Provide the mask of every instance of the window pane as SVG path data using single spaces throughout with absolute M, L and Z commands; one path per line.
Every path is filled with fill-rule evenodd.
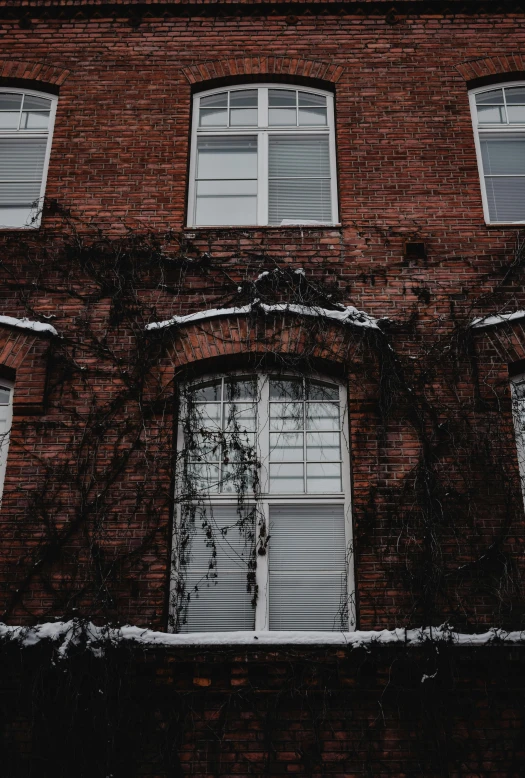
M 274 108 L 291 107 L 296 108 L 296 90 L 269 89 L 268 95 L 269 107 Z
M 274 431 L 299 430 L 303 429 L 303 402 L 272 402 L 270 405 L 270 430 Z
M 485 178 L 490 221 L 507 222 L 525 222 L 525 176 L 523 177 L 515 177 Z
M 201 107 L 200 114 L 200 126 L 205 127 L 210 126 L 214 127 L 227 126 L 227 109 L 214 108 L 206 109 Z
M 47 129 L 49 122 L 49 112 L 22 112 L 22 117 L 20 125 L 20 129 L 36 130 Z
M 245 461 L 252 460 L 255 456 L 255 433 L 246 431 L 239 431 L 232 434 L 225 434 L 224 438 L 223 455 L 223 461 Z
M 252 90 L 239 90 L 230 92 L 230 108 L 236 108 L 240 107 L 249 108 L 257 108 L 258 102 L 258 93 L 256 89 Z
M 327 118 L 326 109 L 314 108 L 304 109 L 299 108 L 299 126 L 312 125 L 327 125 Z
M 330 385 L 307 381 L 307 399 L 311 400 L 330 401 L 339 401 L 339 386 Z
M 19 112 L 11 112 L 5 111 L 0 113 L 0 130 L 11 129 L 18 129 L 19 119 L 20 121 L 20 116 Z
M 282 464 L 270 464 L 270 492 L 275 493 L 293 493 L 297 492 L 304 493 L 304 478 L 303 480 L 304 467 L 302 463 L 284 463 Z
M 525 105 L 512 105 L 508 107 L 508 111 L 509 123 L 525 123 Z
M 254 611 L 251 601 L 253 595 L 247 591 L 246 576 L 245 572 L 231 573 L 223 573 L 215 579 L 206 580 L 203 574 L 190 573 L 186 578 L 186 589 L 190 595 L 190 599 L 187 610 L 186 623 L 181 625 L 181 633 L 198 632 L 215 632 L 245 630 L 254 630 Z
M 221 492 L 225 494 L 236 494 L 241 493 L 245 494 L 253 491 L 256 466 L 248 461 L 244 461 L 239 463 L 229 463 L 222 466 Z
M 291 109 L 281 108 L 277 109 L 273 108 L 269 108 L 269 126 L 296 126 L 297 122 L 297 113 L 295 109 Z
M 36 181 L 41 182 L 43 171 L 47 143 L 47 139 L 0 138 L 0 180 L 23 181 Z
M 226 398 L 230 400 L 245 399 L 256 399 L 257 395 L 257 381 L 254 379 L 242 379 L 238 380 L 231 380 L 226 382 L 225 386 L 226 394 Z
M 219 466 L 213 463 L 188 463 L 187 468 L 187 476 L 189 483 L 189 487 L 191 490 L 201 494 L 208 492 L 218 492 L 219 488 Z
M 224 419 L 224 429 L 231 430 L 237 428 L 250 431 L 255 431 L 256 415 L 256 406 L 252 403 L 239 403 L 226 404 L 224 407 L 225 418 Z
M 521 86 L 517 87 L 505 88 L 505 96 L 507 104 L 525 104 L 525 86 Z
M 0 111 L 10 111 L 14 112 L 19 113 L 21 107 L 22 99 L 22 94 L 12 93 L 0 92 Z
M 39 199 L 41 186 L 40 181 L 36 182 L 6 183 L 0 182 L 0 206 L 11 206 L 16 208 L 18 206 L 27 206 L 26 212 L 29 213 L 28 208 Z
M 517 135 L 509 135 L 505 137 L 480 138 L 484 175 L 492 175 L 525 174 L 525 135 L 521 136 Z
M 330 176 L 330 166 L 329 143 L 328 135 L 313 135 L 315 136 L 269 137 L 269 172 L 270 178 L 276 177 L 280 178 L 295 177 L 319 177 L 324 178 Z
M 10 395 L 10 390 L 2 387 L 0 387 L 0 405 L 9 405 Z
M 326 98 L 324 95 L 320 95 L 301 91 L 299 91 L 298 98 L 299 107 L 309 107 L 326 108 Z
M 482 106 L 478 108 L 478 120 L 480 124 L 485 123 L 499 123 L 506 124 L 506 115 L 504 106 Z
M 226 92 L 219 93 L 204 97 L 201 98 L 200 103 L 201 108 L 216 108 L 220 107 L 225 108 L 227 107 L 228 97 L 228 93 Z
M 17 227 L 31 227 L 33 222 L 38 214 L 38 208 L 29 205 L 21 207 L 10 207 L 2 206 L 0 202 L 0 227 L 8 228 Z M 1 184 L 0 186 L 0 193 L 1 191 Z
M 197 427 L 215 428 L 220 425 L 221 404 L 217 403 L 198 403 L 191 410 L 192 415 L 191 416 L 192 423 Z
M 306 416 L 306 428 L 310 430 L 339 430 L 339 406 L 337 403 L 311 402 L 307 403 Z
M 270 630 L 283 631 L 289 630 L 304 631 L 345 631 L 348 627 L 345 597 L 345 575 L 336 573 L 315 575 L 302 573 L 287 574 L 270 572 L 269 581 L 270 620 L 269 625 Z
M 207 432 L 199 433 L 193 432 L 185 442 L 187 458 L 197 463 L 202 461 L 218 463 L 221 458 L 222 452 L 222 435 L 218 432 Z
M 270 433 L 270 458 L 272 462 L 302 461 L 304 457 L 303 440 L 303 433 Z
M 332 219 L 331 188 L 329 180 L 303 178 L 298 180 L 274 179 L 269 182 L 269 225 L 279 225 L 285 220 L 298 222 L 305 220 L 321 223 L 330 223 Z
M 476 95 L 476 105 L 491 104 L 497 104 L 501 105 L 504 103 L 503 96 L 503 90 L 500 88 L 481 93 Z
M 29 95 L 25 95 L 24 100 L 23 107 L 24 111 L 34 110 L 41 111 L 50 111 L 51 107 L 51 100 L 44 98 Z
M 341 464 L 309 463 L 307 466 L 307 491 L 310 493 L 338 493 L 342 491 L 341 474 Z
M 270 400 L 281 399 L 286 399 L 299 400 L 303 399 L 303 384 L 302 379 L 270 379 Z
M 192 388 L 191 393 L 194 401 L 220 401 L 221 397 L 221 388 L 222 384 L 219 380 L 218 382 L 212 382 L 200 385 L 197 387 Z
M 336 432 L 318 432 L 307 434 L 307 460 L 322 462 L 338 461 L 341 459 L 340 442 L 340 433 Z
M 212 180 L 201 180 L 197 182 L 197 197 L 216 196 L 238 196 L 251 195 L 255 196 L 257 193 L 257 181 L 253 180 L 244 180 L 240 179 L 234 180 L 225 180 L 216 179 Z
M 230 126 L 257 126 L 258 118 L 257 109 L 249 109 L 240 108 L 230 110 Z
M 241 570 L 245 568 L 250 558 L 254 536 L 254 512 L 247 508 L 239 515 L 235 506 L 214 506 L 197 509 L 193 521 L 189 515 L 183 519 L 183 523 L 188 527 L 191 537 L 188 554 L 188 562 L 195 571 L 208 571 L 212 551 L 216 552 L 214 558 L 218 570 Z
M 197 226 L 202 225 L 212 226 L 217 225 L 255 225 L 257 222 L 257 197 L 241 197 L 229 196 L 227 197 L 197 197 L 195 222 Z
M 257 179 L 257 136 L 249 137 L 216 137 L 208 138 L 202 137 L 198 139 L 197 179 Z

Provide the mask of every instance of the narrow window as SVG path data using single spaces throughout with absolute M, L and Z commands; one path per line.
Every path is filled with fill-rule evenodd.
M 469 94 L 473 120 L 485 218 L 487 223 L 516 224 L 525 223 L 525 84 L 512 84 L 475 90 Z
M 194 99 L 192 150 L 188 226 L 281 225 L 297 223 L 330 224 L 337 222 L 337 193 L 336 186 L 333 96 L 325 92 L 300 88 L 262 85 L 250 88 L 240 87 L 197 94 Z
M 349 457 L 346 433 L 346 402 L 342 385 L 327 381 L 271 376 L 223 377 L 191 385 L 184 390 L 179 437 L 179 492 L 182 497 L 175 534 L 173 612 L 180 631 L 278 630 L 325 631 L 353 629 L 350 545 Z
M 0 383 L 0 504 L 2 496 L 6 469 L 9 444 L 9 439 L 12 421 L 12 401 L 13 389 L 11 384 L 1 378 Z
M 39 226 L 45 187 L 57 98 L 48 94 L 10 89 L 1 87 L 0 92 L 0 228 L 34 228 Z

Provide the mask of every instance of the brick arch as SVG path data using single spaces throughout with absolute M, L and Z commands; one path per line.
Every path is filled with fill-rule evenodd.
M 15 389 L 13 403 L 13 410 L 15 415 L 23 415 L 43 412 L 44 408 L 49 338 L 47 334 L 25 329 L 21 329 L 4 324 L 0 324 L 0 375 L 15 379 Z
M 182 72 L 190 84 L 194 84 L 215 79 L 234 76 L 273 75 L 281 75 L 313 78 L 335 83 L 340 79 L 344 71 L 343 67 L 326 61 L 305 59 L 297 57 L 285 57 L 273 56 L 263 57 L 239 56 L 226 59 L 204 62 L 183 68 Z
M 471 81 L 477 79 L 506 74 L 520 72 L 525 72 L 525 55 L 518 53 L 512 53 L 506 55 L 492 56 L 469 61 L 456 65 L 456 69 L 466 81 Z
M 56 87 L 62 85 L 69 75 L 71 71 L 44 63 L 24 60 L 0 59 L 0 78 L 18 79 L 39 82 L 43 84 L 50 84 Z

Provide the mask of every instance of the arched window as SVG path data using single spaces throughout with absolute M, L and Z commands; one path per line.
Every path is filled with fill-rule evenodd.
M 349 605 L 353 595 L 351 568 L 350 471 L 344 386 L 330 381 L 277 375 L 241 376 L 235 375 L 190 384 L 183 392 L 179 433 L 179 472 L 176 487 L 183 498 L 175 531 L 174 611 L 178 606 L 178 628 L 183 631 L 280 630 L 347 630 L 355 625 Z
M 9 439 L 12 421 L 13 384 L 4 379 L 0 379 L 0 505 L 1 503 L 6 469 L 9 444 Z
M 55 96 L 40 92 L 0 87 L 0 229 L 9 228 L 38 227 L 45 188 L 57 100 Z
M 513 83 L 505 84 L 473 90 L 470 94 L 471 109 L 473 120 L 485 218 L 487 223 L 515 224 L 525 223 L 525 84 Z
M 335 153 L 333 95 L 319 90 L 285 85 L 247 85 L 198 93 L 194 99 L 193 126 L 188 217 L 188 226 L 245 225 L 281 225 L 297 223 L 333 224 L 338 220 Z

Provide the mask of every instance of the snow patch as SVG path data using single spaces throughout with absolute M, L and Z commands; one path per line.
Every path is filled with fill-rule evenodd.
M 151 331 L 177 325 L 183 325 L 224 316 L 244 315 L 257 311 L 265 313 L 291 313 L 303 316 L 330 319 L 345 324 L 375 329 L 379 329 L 378 320 L 353 306 L 342 306 L 335 310 L 290 303 L 282 303 L 270 305 L 261 303 L 258 299 L 244 306 L 206 310 L 182 316 L 175 316 L 170 319 L 158 322 L 152 322 L 146 326 L 146 330 Z
M 505 314 L 499 314 L 475 319 L 469 324 L 473 328 L 482 328 L 497 325 L 509 321 L 520 319 L 525 317 L 525 311 L 522 310 L 511 313 Z
M 133 643 L 149 647 L 233 646 L 239 645 L 266 646 L 290 645 L 309 646 L 347 646 L 353 648 L 375 645 L 397 645 L 417 646 L 428 643 L 444 643 L 465 647 L 486 646 L 500 644 L 525 645 L 525 631 L 506 631 L 495 627 L 484 633 L 469 634 L 456 632 L 447 626 L 410 629 L 377 630 L 345 632 L 289 631 L 272 632 L 268 631 L 171 634 L 129 625 L 121 627 L 99 626 L 77 620 L 64 622 L 45 623 L 30 627 L 11 626 L 0 623 L 0 639 L 16 642 L 22 647 L 32 647 L 43 641 L 54 643 L 59 658 L 64 658 L 73 646 L 83 646 L 97 656 L 103 656 L 104 645 L 111 644 Z M 422 677 L 422 682 L 434 678 L 436 674 Z
M 58 337 L 58 332 L 52 325 L 36 321 L 33 321 L 26 318 L 16 318 L 8 316 L 0 315 L 0 323 L 21 329 L 31 330 L 37 332 L 47 332 Z

